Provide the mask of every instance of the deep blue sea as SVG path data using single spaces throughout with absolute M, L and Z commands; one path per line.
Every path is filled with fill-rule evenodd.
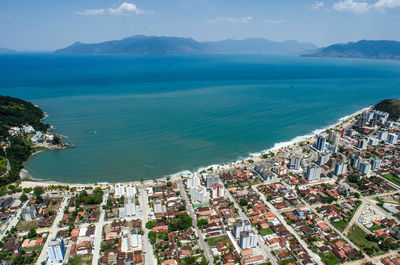
M 340 118 L 386 98 L 400 98 L 400 62 L 368 60 L 314 58 L 304 58 L 295 56 L 247 55 L 229 55 L 101 56 L 74 56 L 47 54 L 15 54 L 11 55 L 0 55 L 0 94 L 22 98 L 34 102 L 50 115 L 46 121 L 56 127 L 56 133 L 66 135 L 75 148 L 40 153 L 27 161 L 26 168 L 34 178 L 72 183 L 113 182 L 155 178 L 187 170 L 193 170 L 213 164 L 224 164 L 272 147 L 276 143 L 290 140 L 299 135 L 304 135 L 337 122 Z

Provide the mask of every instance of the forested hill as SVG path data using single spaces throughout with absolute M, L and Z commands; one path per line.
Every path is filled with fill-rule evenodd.
M 72 45 L 60 50 L 55 51 L 56 53 L 69 54 L 159 54 L 187 54 L 210 53 L 275 53 L 300 53 L 317 48 L 316 46 L 310 43 L 303 43 L 292 40 L 281 42 L 276 42 L 261 38 L 250 38 L 242 40 L 234 40 L 230 39 L 221 41 L 207 42 L 200 42 L 190 38 L 155 36 L 150 36 L 138 35 L 118 40 L 109 41 L 98 43 L 85 44 L 77 42 Z
M 46 132 L 49 126 L 41 121 L 44 116 L 44 112 L 39 108 L 35 106 L 31 103 L 17 98 L 9 97 L 0 95 L 0 142 L 2 145 L 0 148 L 0 194 L 5 193 L 5 186 L 19 180 L 19 173 L 22 168 L 24 163 L 34 151 L 32 144 L 28 140 L 27 136 L 23 134 L 16 134 L 12 136 L 8 132 L 9 127 L 21 127 L 27 124 L 32 126 L 37 131 Z
M 326 57 L 349 58 L 354 58 L 377 59 L 383 59 L 400 60 L 400 42 L 396 41 L 380 40 L 362 40 L 357 42 L 352 42 L 345 44 L 335 44 L 330 46 L 305 53 L 303 56 L 316 57 Z
M 5 96 L 0 96 L 0 138 L 4 138 L 8 136 L 7 127 L 20 127 L 26 124 L 33 126 L 35 130 L 40 131 L 46 131 L 49 127 L 49 125 L 42 122 L 42 120 L 44 117 L 44 112 L 39 108 L 35 106 L 31 103 L 21 99 Z
M 400 119 L 400 99 L 387 99 L 380 102 L 374 106 L 374 109 L 387 112 L 388 114 L 389 112 L 389 117 L 394 120 L 396 120 Z

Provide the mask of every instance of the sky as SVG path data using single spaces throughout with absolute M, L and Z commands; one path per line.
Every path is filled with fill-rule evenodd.
M 236 0 L 0 0 L 0 47 L 24 51 L 49 51 L 65 47 L 77 41 L 91 43 L 119 39 L 135 35 L 148 35 L 190 37 L 200 41 L 213 41 L 227 39 L 242 39 L 252 37 L 261 37 L 275 41 L 294 40 L 313 43 L 319 46 L 325 46 L 335 43 L 343 43 L 365 39 L 379 39 L 400 40 L 400 0 Z

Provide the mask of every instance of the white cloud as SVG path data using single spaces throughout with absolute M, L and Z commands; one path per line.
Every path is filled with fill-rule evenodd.
M 360 2 L 352 0 L 344 0 L 336 3 L 333 6 L 334 9 L 340 11 L 349 11 L 354 13 L 359 14 L 367 12 L 370 8 L 370 5 L 366 2 Z
M 280 20 L 266 20 L 262 21 L 265 23 L 272 24 L 278 24 L 286 22 L 286 20 L 282 19 Z
M 137 8 L 135 4 L 124 2 L 119 7 L 115 8 L 111 8 L 107 9 L 107 12 L 111 14 L 122 14 L 132 12 L 138 14 L 142 14 L 145 12 L 142 10 Z
M 82 15 L 98 15 L 106 13 L 104 9 L 89 9 L 91 10 L 77 11 L 76 10 L 75 14 Z
M 246 17 L 237 18 L 231 17 L 220 17 L 212 19 L 206 20 L 205 23 L 224 23 L 241 24 L 245 24 L 249 23 L 252 19 L 251 15 Z
M 319 2 L 318 1 L 314 2 L 311 6 L 311 9 L 316 10 L 320 9 L 324 7 L 324 3 L 323 2 Z
M 400 7 L 400 0 L 379 0 L 373 4 L 371 4 L 367 2 L 351 0 L 341 0 L 343 1 L 336 2 L 333 6 L 333 8 L 339 11 L 349 11 L 358 14 L 364 13 L 371 9 L 373 9 L 384 12 L 387 9 Z
M 118 15 L 122 15 L 131 13 L 140 14 L 148 13 L 153 14 L 153 12 L 149 11 L 145 11 L 141 9 L 137 8 L 138 7 L 134 4 L 126 2 L 123 2 L 121 5 L 115 8 L 99 9 L 92 9 L 81 11 L 76 11 L 75 14 L 82 15 L 100 15 L 105 14 Z
M 374 4 L 374 7 L 379 8 L 392 8 L 399 7 L 400 5 L 400 0 L 380 0 Z

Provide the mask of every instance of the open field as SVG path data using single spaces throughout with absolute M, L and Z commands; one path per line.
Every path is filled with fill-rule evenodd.
M 217 237 L 211 238 L 206 239 L 206 240 L 210 246 L 214 246 L 218 244 L 219 243 L 226 243 L 230 242 L 230 240 L 228 236 L 221 236 Z
M 259 230 L 259 232 L 261 235 L 262 236 L 263 236 L 267 235 L 272 234 L 274 233 L 272 229 L 268 227 L 269 228 L 264 228 Z
M 70 258 L 68 264 L 71 265 L 88 265 L 92 264 L 92 255 L 80 255 L 82 256 L 78 256 Z
M 395 184 L 400 186 L 400 178 L 397 177 L 392 174 L 389 173 L 389 174 L 382 175 L 384 178 L 394 183 Z
M 25 221 L 21 219 L 19 223 L 18 223 L 16 227 L 17 231 L 22 232 L 31 230 L 32 228 L 36 228 L 37 226 L 38 220 L 29 221 Z
M 368 255 L 373 256 L 384 254 L 384 252 L 383 251 L 379 249 L 378 244 L 377 242 L 367 240 L 366 238 L 367 234 L 359 227 L 357 225 L 353 225 L 350 230 L 348 234 L 348 238 L 361 249 L 365 251 Z
M 339 220 L 341 221 L 333 222 L 332 223 L 339 231 L 343 232 L 346 227 L 347 227 L 348 224 L 349 223 L 343 220 Z
M 330 252 L 326 252 L 328 253 L 319 253 L 319 255 L 324 263 L 327 265 L 334 265 L 339 263 L 340 261 L 335 255 Z

